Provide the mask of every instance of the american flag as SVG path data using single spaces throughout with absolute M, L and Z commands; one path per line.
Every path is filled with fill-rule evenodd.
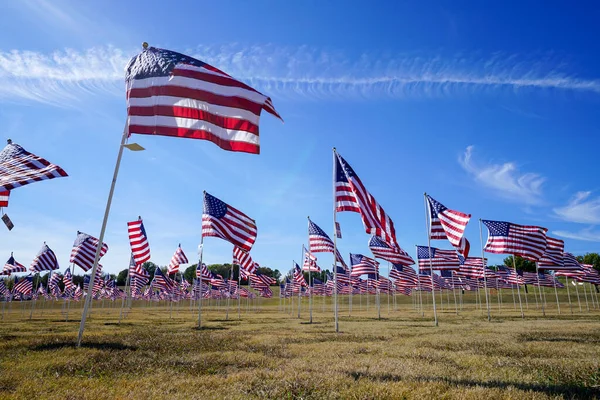
M 483 259 L 480 257 L 468 257 L 464 259 L 463 258 L 460 267 L 457 273 L 462 276 L 472 278 L 483 278 L 484 274 L 484 269 L 487 265 L 487 259 Z
M 27 271 L 26 267 L 15 260 L 12 253 L 10 257 L 5 264 L 3 269 L 2 271 L 2 275 L 11 275 L 12 273 L 25 272 Z
M 211 195 L 205 192 L 204 195 L 204 209 L 202 219 L 202 233 L 203 237 L 209 236 L 222 238 L 245 251 L 250 251 L 256 239 L 257 233 L 257 229 L 255 221 L 243 213 Z
M 92 289 L 92 293 L 94 296 L 98 292 L 103 289 L 104 285 L 104 280 L 102 274 L 102 265 L 98 264 L 98 266 L 96 270 L 96 274 L 94 280 L 94 285 Z M 91 275 L 84 275 L 84 289 L 86 293 L 89 293 L 89 284 L 91 279 Z
M 9 140 L 7 145 L 0 153 L 0 192 L 9 191 L 22 186 L 39 181 L 62 177 L 66 177 L 67 173 L 61 168 L 40 157 L 28 152 L 19 145 L 13 143 Z
M 453 270 L 443 270 L 439 272 L 441 276 L 444 279 L 448 286 L 452 288 L 461 288 L 467 285 L 461 280 L 461 279 L 459 275 L 455 274 Z
M 255 273 L 257 269 L 257 265 L 252 259 L 249 253 L 234 245 L 233 252 L 233 261 L 240 266 L 240 273 L 243 274 L 245 273 L 247 275 Z
M 419 267 L 420 270 L 429 270 L 430 268 L 434 270 L 457 270 L 461 267 L 457 251 L 455 250 L 444 250 L 432 247 L 424 246 L 417 246 L 417 255 Z
M 430 214 L 430 239 L 446 239 L 460 252 L 463 257 L 467 257 L 470 249 L 470 245 L 468 241 L 464 236 L 464 232 L 471 216 L 472 215 L 449 209 L 428 195 L 426 195 L 427 203 Z
M 546 248 L 546 235 L 547 229 L 539 226 L 524 226 L 501 221 L 482 220 L 483 224 L 488 228 L 489 235 L 484 250 L 491 253 L 517 255 L 532 261 L 538 261 L 543 254 Z
M 161 289 L 169 292 L 173 289 L 174 285 L 174 283 L 169 277 L 164 275 L 162 271 L 159 267 L 156 267 L 156 268 L 154 272 L 154 277 L 152 283 L 155 288 Z
M 259 154 L 259 120 L 262 109 L 281 119 L 274 107 L 270 98 L 212 66 L 196 59 L 173 51 L 150 47 L 131 59 L 126 68 L 126 83 L 128 114 L 128 134 L 147 134 L 208 140 L 225 150 Z
M 208 281 L 212 279 L 213 275 L 208 269 L 206 265 L 207 264 L 202 263 L 202 264 L 197 266 L 196 271 L 196 277 L 199 278 L 204 281 Z
M 8 207 L 10 192 L 11 191 L 0 191 L 0 208 L 3 207 Z
M 375 257 L 376 258 L 380 258 L 390 262 L 393 264 L 408 265 L 414 265 L 414 260 L 410 257 L 406 251 L 397 246 L 393 247 L 386 243 L 377 236 L 372 236 L 369 241 L 369 247 Z
M 45 243 L 34 259 L 30 267 L 31 271 L 39 272 L 44 271 L 51 271 L 60 268 L 55 254 Z
M 180 244 L 172 257 L 169 265 L 168 268 L 167 274 L 170 275 L 179 272 L 179 267 L 181 264 L 185 264 L 189 263 L 189 262 L 186 256 L 181 247 L 181 245 Z
M 262 289 L 267 288 L 271 285 L 275 284 L 276 282 L 274 279 L 263 274 L 258 273 L 250 275 L 250 286 L 256 289 Z
M 497 272 L 501 277 L 503 279 L 507 282 L 513 285 L 521 285 L 524 283 L 522 278 L 514 269 L 506 267 L 507 266 L 498 266 L 497 268 Z
M 341 228 L 339 222 L 336 221 L 335 224 L 336 237 L 339 239 L 342 239 L 342 235 Z
M 418 277 L 416 272 L 413 268 L 409 266 L 405 266 L 397 264 L 394 264 L 390 270 L 390 275 L 389 273 L 390 278 L 394 280 L 398 283 L 403 283 L 412 285 L 418 283 Z
M 19 281 L 16 277 L 15 282 L 13 288 L 13 293 L 18 293 L 24 296 L 32 294 L 33 290 L 33 277 L 31 276 L 24 276 L 26 277 L 22 277 Z
M 360 213 L 365 229 L 368 234 L 379 236 L 387 243 L 393 246 L 397 245 L 395 229 L 393 222 L 376 200 L 367 190 L 350 165 L 335 151 L 335 187 L 336 211 L 348 211 Z
M 302 270 L 305 271 L 316 272 L 320 272 L 321 268 L 316 264 L 317 258 L 313 255 L 312 255 L 310 251 L 303 247 L 303 251 L 304 255 L 303 267 Z
M 578 277 L 576 277 L 576 279 L 583 282 L 587 282 L 596 285 L 600 285 L 600 273 L 596 270 L 592 264 L 581 264 L 584 274 Z
M 334 253 L 334 243 L 326 233 L 317 225 L 309 219 L 308 220 L 309 249 L 311 253 L 328 252 Z
M 359 276 L 365 274 L 378 274 L 378 270 L 379 264 L 375 259 L 365 256 L 361 254 L 356 254 L 350 253 L 351 267 L 352 265 L 351 275 L 352 277 Z
M 70 269 L 71 268 L 67 268 L 63 276 L 62 281 L 64 285 L 64 292 L 69 294 L 72 290 L 74 286 L 72 279 L 72 275 Z
M 132 254 L 136 264 L 139 265 L 150 260 L 150 249 L 146 232 L 141 217 L 139 217 L 138 220 L 127 223 L 128 229 L 128 233 Z
M 0 297 L 7 298 L 10 296 L 10 292 L 6 286 L 4 280 L 0 280 Z
M 98 239 L 82 232 L 78 231 L 76 239 L 73 246 L 70 258 L 70 262 L 82 268 L 86 272 L 90 270 L 93 266 L 96 250 L 99 243 Z M 105 255 L 108 250 L 108 246 L 103 242 L 100 252 L 100 258 Z
M 136 283 L 145 285 L 149 281 L 150 275 L 147 270 L 143 266 L 143 264 L 136 264 L 132 253 L 130 260 L 129 271 L 129 275 L 131 279 L 137 279 Z
M 563 255 L 563 263 L 562 268 L 559 269 L 562 270 L 571 270 L 578 271 L 582 270 L 582 266 L 574 255 L 568 252 L 564 252 Z
M 307 286 L 307 284 L 301 269 L 298 264 L 294 263 L 293 278 L 294 282 L 302 286 Z
M 51 276 L 48 280 L 48 287 L 51 293 L 54 297 L 58 297 L 60 294 L 60 289 L 58 285 L 58 283 L 62 281 L 62 276 L 60 275 L 56 272 L 50 272 Z M 66 287 L 65 290 L 66 292 Z
M 546 236 L 547 246 L 544 253 L 540 259 L 538 263 L 538 270 L 547 270 L 562 269 L 564 262 L 563 258 L 564 248 L 564 241 L 562 240 Z

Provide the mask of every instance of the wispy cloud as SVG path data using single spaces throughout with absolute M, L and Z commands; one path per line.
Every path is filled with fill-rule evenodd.
M 553 231 L 553 234 L 560 237 L 577 240 L 585 241 L 600 242 L 600 231 L 593 231 L 593 228 L 589 227 L 591 228 L 584 229 L 578 232 L 560 231 Z
M 420 55 L 396 55 L 366 54 L 353 58 L 342 52 L 315 49 L 305 46 L 292 48 L 269 45 L 244 47 L 233 44 L 224 46 L 205 46 L 182 50 L 225 70 L 274 97 L 320 99 L 404 98 L 456 96 L 467 94 L 504 91 L 516 92 L 527 91 L 574 91 L 600 93 L 600 79 L 586 79 L 567 73 L 558 61 L 541 57 L 533 61 L 523 57 L 499 55 L 483 58 L 458 56 L 448 57 L 431 57 Z M 0 99 L 10 100 L 21 99 L 50 102 L 72 99 L 86 93 L 107 93 L 123 95 L 123 70 L 127 60 L 139 50 L 104 47 L 81 51 L 60 50 L 50 54 L 18 50 L 0 52 Z
M 474 146 L 468 146 L 462 156 L 460 156 L 458 161 L 465 171 L 472 175 L 476 182 L 484 186 L 494 190 L 497 195 L 513 201 L 517 201 L 527 204 L 539 204 L 542 199 L 542 186 L 545 181 L 544 177 L 536 173 L 525 173 L 519 172 L 517 167 L 514 162 L 508 162 L 500 164 L 479 164 L 474 162 L 472 157 Z
M 600 224 L 600 197 L 593 198 L 590 191 L 582 191 L 577 193 L 576 193 L 566 206 L 555 208 L 554 209 L 555 214 L 564 220 L 577 223 L 596 224 Z

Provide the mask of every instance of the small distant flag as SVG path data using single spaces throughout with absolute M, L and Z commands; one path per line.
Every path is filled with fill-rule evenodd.
M 257 229 L 255 221 L 240 211 L 230 206 L 219 199 L 205 192 L 204 195 L 204 207 L 202 219 L 202 234 L 204 238 L 208 236 L 221 238 L 246 251 L 250 251 L 256 239 L 257 233 Z
M 247 275 L 255 273 L 257 269 L 257 265 L 252 259 L 249 253 L 244 251 L 238 247 L 234 245 L 233 252 L 233 262 L 240 266 L 240 272 L 243 277 Z
M 168 267 L 168 275 L 177 273 L 179 270 L 179 266 L 182 264 L 186 264 L 189 262 L 181 247 L 181 245 L 180 244 L 171 259 L 170 263 Z
M 31 271 L 39 272 L 44 271 L 50 271 L 58 269 L 59 265 L 55 254 L 45 243 L 34 259 L 30 267 Z
M 431 269 L 436 270 L 458 270 L 460 267 L 460 261 L 456 250 L 444 250 L 426 246 L 417 246 L 417 253 L 419 268 L 421 270 L 427 270 Z
M 97 247 L 99 243 L 98 239 L 90 235 L 78 231 L 76 239 L 73 246 L 70 258 L 70 262 L 82 268 L 86 272 L 92 269 Z M 100 258 L 105 255 L 108 250 L 108 246 L 103 242 L 100 252 Z
M 339 239 L 342 239 L 342 235 L 341 228 L 339 222 L 335 222 L 336 233 L 336 237 Z
M 15 279 L 15 283 L 13 287 L 13 293 L 19 293 L 22 295 L 28 295 L 32 294 L 33 290 L 33 277 L 31 275 L 23 277 L 19 281 L 16 277 Z
M 316 262 L 317 258 L 308 250 L 303 246 L 303 250 L 304 256 L 303 266 L 302 270 L 304 271 L 313 272 L 321 272 L 321 268 L 318 266 Z
M 5 264 L 3 269 L 2 271 L 2 275 L 10 275 L 13 273 L 25 272 L 27 271 L 25 266 L 17 262 L 14 258 L 12 252 L 10 257 Z
M 309 248 L 310 252 L 314 253 L 323 252 L 329 252 L 333 253 L 334 249 L 334 245 L 332 240 L 330 238 L 318 225 L 312 222 L 309 217 L 308 222 Z
M 220 70 L 206 63 L 183 54 L 159 48 L 149 47 L 131 59 L 126 68 L 126 91 L 128 111 L 128 133 L 178 137 L 208 140 L 225 150 L 258 154 L 260 150 L 259 143 L 259 120 L 262 109 L 281 119 L 274 107 L 270 98 Z
M 470 249 L 470 245 L 468 241 L 464 236 L 464 232 L 471 216 L 472 215 L 449 209 L 429 195 L 425 195 L 427 200 L 427 204 L 430 216 L 430 239 L 447 239 L 460 253 L 463 257 L 467 257 Z
M 0 207 L 8 207 L 10 192 L 11 191 L 0 191 Z
M 139 216 L 138 220 L 127 223 L 128 227 L 128 233 L 132 254 L 137 265 L 142 264 L 150 260 L 150 249 L 147 236 L 142 219 Z
M 350 258 L 352 267 L 351 274 L 352 277 L 359 276 L 365 274 L 377 274 L 380 272 L 378 271 L 379 263 L 375 259 L 365 256 L 361 254 L 356 254 L 350 253 Z
M 0 153 L 0 191 L 10 191 L 18 187 L 24 186 L 38 181 L 52 179 L 62 177 L 66 177 L 67 173 L 61 168 L 40 157 L 28 152 L 19 145 L 15 144 L 8 140 L 8 144 Z
M 386 243 L 380 238 L 377 236 L 372 236 L 369 241 L 369 247 L 373 254 L 376 258 L 380 258 L 390 262 L 394 264 L 407 265 L 413 265 L 414 261 L 407 252 L 402 249 L 398 247 L 393 247 Z
M 64 286 L 64 291 L 68 293 L 73 289 L 74 285 L 72 279 L 72 275 L 70 269 L 71 268 L 67 268 L 64 274 L 62 279 Z

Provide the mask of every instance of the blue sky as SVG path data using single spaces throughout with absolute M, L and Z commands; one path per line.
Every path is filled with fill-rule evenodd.
M 106 237 L 110 249 L 102 262 L 109 273 L 126 268 L 130 257 L 125 223 L 142 215 L 149 236 L 153 262 L 165 266 L 180 242 L 189 259 L 195 259 L 200 236 L 203 189 L 257 219 L 259 234 L 251 255 L 261 264 L 287 272 L 293 259 L 300 260 L 302 244 L 307 242 L 307 216 L 332 234 L 332 146 L 337 147 L 395 223 L 400 244 L 414 256 L 414 245 L 426 243 L 423 197 L 425 191 L 447 206 L 474 215 L 467 229 L 474 256 L 480 254 L 478 218 L 505 220 L 548 227 L 550 235 L 563 237 L 567 250 L 577 254 L 598 250 L 600 240 L 599 133 L 600 78 L 599 7 L 591 3 L 574 7 L 566 3 L 488 2 L 417 2 L 413 4 L 318 1 L 296 2 L 255 1 L 185 2 L 127 1 L 79 2 L 58 0 L 6 2 L 0 4 L 0 134 L 63 167 L 71 176 L 14 190 L 8 212 L 17 227 L 11 232 L 0 229 L 0 257 L 7 258 L 13 250 L 18 261 L 29 264 L 45 240 L 54 249 L 64 271 L 77 229 L 98 236 L 125 116 L 123 69 L 129 58 L 141 50 L 141 42 L 193 55 L 245 81 L 271 97 L 285 124 L 265 113 L 261 120 L 261 156 L 224 152 L 210 142 L 145 136 L 134 137 L 147 151 L 124 154 Z M 339 243 L 342 252 L 368 253 L 367 240 L 358 214 L 344 213 L 338 215 L 344 237 Z M 230 262 L 232 245 L 211 237 L 205 243 L 206 263 Z M 319 264 L 330 266 L 331 256 L 320 255 Z M 501 262 L 503 256 L 490 256 L 492 262 Z

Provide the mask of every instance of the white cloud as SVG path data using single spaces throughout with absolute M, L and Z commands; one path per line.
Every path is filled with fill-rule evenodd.
M 587 191 L 583 191 L 575 194 L 566 206 L 560 207 L 554 209 L 555 214 L 567 221 L 579 223 L 594 224 L 600 224 L 600 197 L 591 198 L 591 192 Z
M 399 55 L 391 57 L 378 54 L 364 54 L 358 58 L 352 58 L 340 52 L 322 50 L 306 47 L 278 47 L 273 45 L 242 47 L 236 44 L 222 46 L 204 46 L 184 51 L 212 64 L 243 80 L 275 98 L 344 99 L 437 97 L 501 91 L 546 90 L 600 92 L 600 80 L 577 78 L 558 70 L 560 63 L 553 60 L 531 61 L 514 57 L 471 58 L 460 56 L 446 58 L 417 55 Z M 112 47 L 100 47 L 82 51 L 62 50 L 48 54 L 18 50 L 0 53 L 0 100 L 31 100 L 54 103 L 63 103 L 88 93 L 107 93 L 124 96 L 123 70 L 129 58 L 140 50 L 136 49 L 125 50 Z
M 520 173 L 513 162 L 508 162 L 501 164 L 477 164 L 473 161 L 472 156 L 474 146 L 468 146 L 463 155 L 459 158 L 459 162 L 463 169 L 472 175 L 476 182 L 495 191 L 498 195 L 510 200 L 522 202 L 528 204 L 538 204 L 541 202 L 542 190 L 542 186 L 545 181 L 544 177 L 536 173 Z
M 600 242 L 600 231 L 592 231 L 592 227 L 585 229 L 578 232 L 560 231 L 553 231 L 553 234 L 560 237 L 577 240 L 584 241 Z

